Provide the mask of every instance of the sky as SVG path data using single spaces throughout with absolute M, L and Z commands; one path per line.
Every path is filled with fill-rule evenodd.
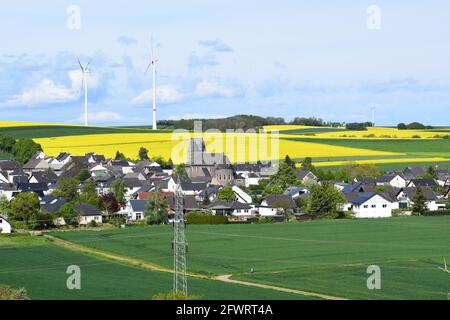
M 433 0 L 366 1 L 362 0 L 323 1 L 283 0 L 274 1 L 196 0 L 185 1 L 87 0 L 17 0 L 1 3 L 0 9 L 0 120 L 10 120 L 55 123 L 82 124 L 84 111 L 81 74 L 77 58 L 84 64 L 91 61 L 88 79 L 90 125 L 151 125 L 152 73 L 145 73 L 150 57 L 150 38 L 154 38 L 154 52 L 159 61 L 157 65 L 157 90 L 158 120 L 187 118 L 220 117 L 242 114 L 282 117 L 289 121 L 296 117 L 320 117 L 327 121 L 354 122 L 371 120 L 370 105 L 377 104 L 376 125 L 395 125 L 400 122 L 420 121 L 432 125 L 450 125 L 450 2 Z

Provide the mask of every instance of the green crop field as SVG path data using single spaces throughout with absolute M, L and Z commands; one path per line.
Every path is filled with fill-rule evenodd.
M 448 243 L 448 231 L 450 227 L 450 217 L 409 217 L 371 220 L 339 220 L 281 224 L 188 226 L 187 235 L 189 242 L 188 267 L 190 271 L 212 275 L 231 274 L 238 279 L 244 279 L 296 289 L 356 299 L 398 298 L 403 299 L 446 299 L 450 286 L 450 276 L 438 270 L 445 256 L 450 262 L 450 247 Z M 171 227 L 136 227 L 123 230 L 107 230 L 99 232 L 77 232 L 53 233 L 58 237 L 91 247 L 167 266 L 172 264 L 171 240 L 172 234 Z M 370 265 L 379 265 L 382 270 L 383 288 L 379 291 L 369 291 L 366 287 L 366 268 Z
M 7 127 L 0 127 L 0 134 L 9 135 L 18 138 L 48 138 L 52 137 L 75 136 L 84 135 L 103 134 L 148 133 L 158 133 L 167 132 L 167 130 L 159 130 L 155 131 L 141 127 L 91 127 L 54 125 L 50 126 L 29 126 Z
M 42 238 L 38 239 L 27 237 L 20 239 L 0 236 L 0 284 L 4 284 L 14 287 L 25 287 L 30 298 L 39 300 L 58 299 L 70 300 L 75 299 L 150 299 L 154 294 L 170 292 L 172 284 L 172 275 L 168 273 L 154 272 L 71 251 L 55 246 Z M 190 294 L 201 295 L 203 299 L 301 299 L 308 298 L 303 296 L 270 290 L 195 278 L 189 278 L 189 288 Z M 68 290 L 66 284 L 68 276 L 66 270 L 69 265 L 78 265 L 81 270 L 81 290 Z

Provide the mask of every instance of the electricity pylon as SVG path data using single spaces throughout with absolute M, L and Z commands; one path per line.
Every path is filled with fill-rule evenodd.
M 187 241 L 185 235 L 185 222 L 183 193 L 180 184 L 180 180 L 178 177 L 178 181 L 175 194 L 175 214 L 173 222 L 174 234 L 173 240 L 174 264 L 173 293 L 182 293 L 187 298 L 187 287 L 186 264 Z

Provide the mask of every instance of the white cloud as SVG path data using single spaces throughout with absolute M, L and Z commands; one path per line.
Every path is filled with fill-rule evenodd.
M 230 98 L 235 97 L 242 94 L 241 90 L 237 88 L 229 86 L 226 86 L 217 82 L 208 80 L 204 80 L 197 84 L 195 91 L 195 94 L 200 97 L 221 97 Z
M 108 111 L 99 111 L 101 112 L 97 112 L 89 113 L 89 120 L 93 122 L 100 122 L 98 123 L 105 122 L 115 122 L 124 121 L 125 117 L 120 114 L 114 112 Z
M 168 85 L 165 85 L 157 87 L 156 92 L 156 100 L 157 104 L 168 104 L 177 102 L 183 99 L 184 95 L 177 90 L 174 86 Z M 132 99 L 131 103 L 134 105 L 139 105 L 150 104 L 153 100 L 153 89 L 149 89 L 144 91 L 136 97 Z
M 19 94 L 13 95 L 14 96 L 2 105 L 6 107 L 27 106 L 34 106 L 49 103 L 65 103 L 75 101 L 79 99 L 81 95 L 82 81 L 82 75 L 81 70 L 72 70 L 67 73 L 71 83 L 70 87 L 64 85 L 56 82 L 50 79 L 44 79 L 37 84 L 36 86 L 26 90 Z M 88 84 L 90 88 L 97 88 L 99 76 L 90 74 L 88 77 Z

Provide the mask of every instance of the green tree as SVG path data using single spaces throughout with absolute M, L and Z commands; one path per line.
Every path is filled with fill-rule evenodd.
M 62 178 L 58 183 L 54 191 L 53 192 L 53 196 L 57 197 L 58 198 L 64 198 L 69 202 L 75 202 L 79 200 L 79 196 L 78 192 L 79 182 L 77 179 L 71 178 Z
M 35 143 L 32 139 L 22 138 L 17 140 L 12 149 L 12 152 L 16 160 L 22 163 L 26 162 L 34 156 L 38 151 L 42 151 L 42 148 L 40 144 Z
M 340 205 L 344 204 L 345 200 L 341 192 L 340 192 L 332 185 L 325 182 L 321 184 L 312 185 L 310 191 L 310 195 L 308 199 L 308 203 L 306 209 L 306 211 L 316 218 L 325 217 L 323 216 L 337 217 L 339 212 Z
M 368 177 L 375 178 L 379 177 L 383 174 L 377 166 L 370 164 L 357 164 L 353 163 L 345 166 L 344 166 L 343 170 L 346 177 L 348 181 L 352 181 L 356 178 L 363 178 Z
M 139 149 L 138 156 L 139 160 L 147 160 L 149 159 L 148 154 L 149 151 L 146 148 L 142 147 Z
M 20 288 L 16 289 L 5 285 L 0 285 L 0 300 L 29 300 L 28 296 L 27 295 L 27 290 L 24 288 Z
M 124 154 L 118 151 L 116 151 L 115 160 L 126 160 L 126 158 Z
M 222 201 L 236 201 L 237 199 L 236 195 L 233 190 L 232 187 L 226 186 L 219 190 L 218 195 L 218 199 Z
M 417 187 L 413 196 L 411 200 L 412 200 L 413 204 L 412 208 L 412 212 L 417 215 L 421 215 L 428 210 L 426 203 L 426 199 L 422 189 L 421 187 Z
M 426 172 L 424 176 L 424 178 L 429 179 L 435 179 L 437 178 L 437 174 L 435 168 L 433 166 L 429 166 L 428 168 L 427 166 Z
M 78 215 L 74 208 L 72 204 L 68 203 L 62 205 L 58 213 L 56 214 L 60 217 L 64 219 L 67 224 L 71 224 L 72 220 L 78 216 Z
M 278 172 L 274 175 L 272 175 L 264 189 L 264 195 L 272 194 L 276 194 L 284 192 L 288 187 L 297 186 L 302 185 L 296 174 L 295 169 L 283 162 L 280 165 Z
M 295 169 L 296 164 L 295 161 L 292 160 L 289 156 L 290 155 L 286 155 L 285 158 L 284 163 L 289 166 L 290 166 Z
M 13 137 L 2 135 L 0 135 L 0 150 L 1 150 L 8 153 L 12 152 L 14 146 L 16 142 L 16 141 Z
M 406 130 L 408 129 L 406 124 L 404 123 L 399 123 L 397 126 L 398 130 Z
M 118 203 L 122 204 L 125 203 L 125 194 L 126 192 L 124 182 L 122 179 L 115 179 L 111 184 L 110 189 L 112 193 L 116 199 Z
M 210 204 L 211 202 L 209 198 L 209 194 L 207 190 L 205 190 L 204 198 L 202 202 L 202 205 L 206 206 Z
M 20 221 L 27 221 L 31 219 L 34 214 L 36 219 L 37 215 L 38 216 L 40 208 L 40 202 L 38 196 L 34 193 L 30 193 L 22 192 L 17 195 L 10 203 L 9 208 L 9 214 L 13 220 Z
M 312 163 L 312 158 L 308 157 L 306 157 L 301 163 L 301 169 L 303 170 L 310 171 L 314 171 L 315 169 L 315 168 Z
M 185 175 L 186 175 L 186 168 L 184 164 L 180 164 L 176 166 L 174 171 L 174 175 L 177 177 L 181 177 Z
M 0 214 L 3 213 L 7 213 L 9 209 L 9 202 L 5 195 L 1 195 L 0 198 Z
M 82 201 L 93 206 L 98 207 L 99 207 L 99 199 L 98 192 L 96 188 L 94 181 L 90 179 L 90 180 L 85 181 L 82 187 L 80 197 Z
M 146 218 L 148 224 L 162 224 L 167 222 L 168 217 L 168 213 L 167 211 L 168 205 L 166 200 L 161 200 L 159 196 L 158 192 L 154 192 L 148 199 L 145 211 L 144 210 L 144 215 Z
M 27 226 L 30 230 L 34 230 L 38 229 L 39 224 L 38 221 L 38 215 L 37 213 L 33 213 L 29 219 L 27 221 Z
M 78 174 L 77 179 L 78 180 L 81 182 L 83 182 L 90 178 L 91 176 L 90 172 L 88 171 L 90 170 L 85 169 L 81 169 L 80 173 Z

